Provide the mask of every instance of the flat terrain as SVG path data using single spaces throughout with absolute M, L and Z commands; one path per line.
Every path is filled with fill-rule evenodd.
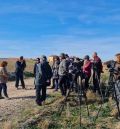
M 115 118 L 116 116 L 116 110 L 114 111 L 115 107 L 116 108 L 115 104 L 111 99 L 109 102 L 105 102 L 102 106 L 101 110 L 100 111 L 98 119 L 94 122 L 94 118 L 95 118 L 100 108 L 101 104 L 101 102 L 99 98 L 90 93 L 87 94 L 88 100 L 88 105 L 90 113 L 90 115 L 88 118 L 87 114 L 87 110 L 86 105 L 84 99 L 81 106 L 82 119 L 81 120 L 82 124 L 81 128 L 80 127 L 80 112 L 79 101 L 77 95 L 78 94 L 72 93 L 68 98 L 64 108 L 62 110 L 61 116 L 59 113 L 61 105 L 64 101 L 64 97 L 61 96 L 60 92 L 53 92 L 48 86 L 46 104 L 40 107 L 36 105 L 35 101 L 34 78 L 30 78 L 25 80 L 27 90 L 20 89 L 18 90 L 15 89 L 14 84 L 16 82 L 9 82 L 8 85 L 8 92 L 9 96 L 11 99 L 10 100 L 6 100 L 4 99 L 0 100 L 0 129 L 50 129 L 114 129 L 120 129 L 120 121 Z
M 4 128 L 3 127 L 3 125 L 7 128 L 6 126 L 15 126 L 13 125 L 17 126 L 19 122 L 21 123 L 25 120 L 29 118 L 31 115 L 31 113 L 35 113 L 39 110 L 39 106 L 36 105 L 35 100 L 35 96 L 34 83 L 34 79 L 32 78 L 28 78 L 30 79 L 26 79 L 25 82 L 26 86 L 26 90 L 21 89 L 21 85 L 19 88 L 19 90 L 18 90 L 14 87 L 15 83 L 14 85 L 15 82 L 9 82 L 8 85 L 8 94 L 11 99 L 10 100 L 2 99 L 0 101 L 0 129 Z M 50 89 L 49 88 L 47 93 L 50 94 L 52 93 L 52 90 Z M 10 122 L 10 125 L 5 125 L 7 121 L 7 124 Z M 52 99 L 49 96 L 51 95 L 48 96 L 48 100 L 49 102 L 49 98 Z M 11 127 L 10 129 L 12 129 Z

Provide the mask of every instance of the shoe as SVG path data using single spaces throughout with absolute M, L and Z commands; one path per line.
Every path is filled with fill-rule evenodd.
M 56 88 L 52 86 L 51 89 L 52 89 Z
M 24 88 L 23 86 L 22 89 L 26 90 L 25 86 Z
M 36 101 L 36 103 L 38 106 L 42 106 L 42 102 L 40 102 Z
M 4 97 L 0 96 L 0 99 L 4 99 Z
M 59 90 L 54 90 L 54 92 L 57 92 Z

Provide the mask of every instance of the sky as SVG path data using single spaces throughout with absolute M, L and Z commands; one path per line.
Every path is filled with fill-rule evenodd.
M 95 50 L 103 60 L 108 60 L 114 58 L 115 54 L 120 52 L 120 0 L 0 0 L 0 58 L 13 57 L 18 57 L 22 55 L 28 58 L 33 58 L 38 57 L 42 55 L 53 55 L 57 54 L 58 55 L 63 52 L 67 53 L 71 56 L 73 55 L 78 56 L 82 58 L 86 55 L 92 55 Z

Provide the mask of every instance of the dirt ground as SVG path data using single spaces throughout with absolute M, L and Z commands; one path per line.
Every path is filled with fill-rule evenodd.
M 24 111 L 26 110 L 24 109 L 31 109 L 37 106 L 35 102 L 35 96 L 34 83 L 34 79 L 32 78 L 28 79 L 26 79 L 25 82 L 26 86 L 26 90 L 23 90 L 20 85 L 19 89 L 18 91 L 15 87 L 15 82 L 8 82 L 7 87 L 8 85 L 8 94 L 10 98 L 10 100 L 2 99 L 0 99 L 0 125 L 4 124 L 3 123 L 3 122 L 7 121 L 11 120 L 10 121 L 16 117 L 21 116 L 22 119 L 21 112 Z M 49 88 L 48 93 L 49 93 L 53 90 L 51 90 Z

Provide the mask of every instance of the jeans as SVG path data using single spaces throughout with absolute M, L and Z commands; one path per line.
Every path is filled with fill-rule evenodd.
M 46 92 L 47 88 L 46 85 L 36 85 L 36 101 L 37 103 L 41 103 L 41 102 L 46 100 Z
M 0 98 L 2 95 L 2 91 L 3 89 L 3 93 L 5 97 L 8 97 L 7 90 L 7 85 L 4 83 L 0 83 Z
M 59 86 L 58 81 L 58 79 L 53 79 L 53 85 L 56 91 L 57 89 L 58 91 Z

